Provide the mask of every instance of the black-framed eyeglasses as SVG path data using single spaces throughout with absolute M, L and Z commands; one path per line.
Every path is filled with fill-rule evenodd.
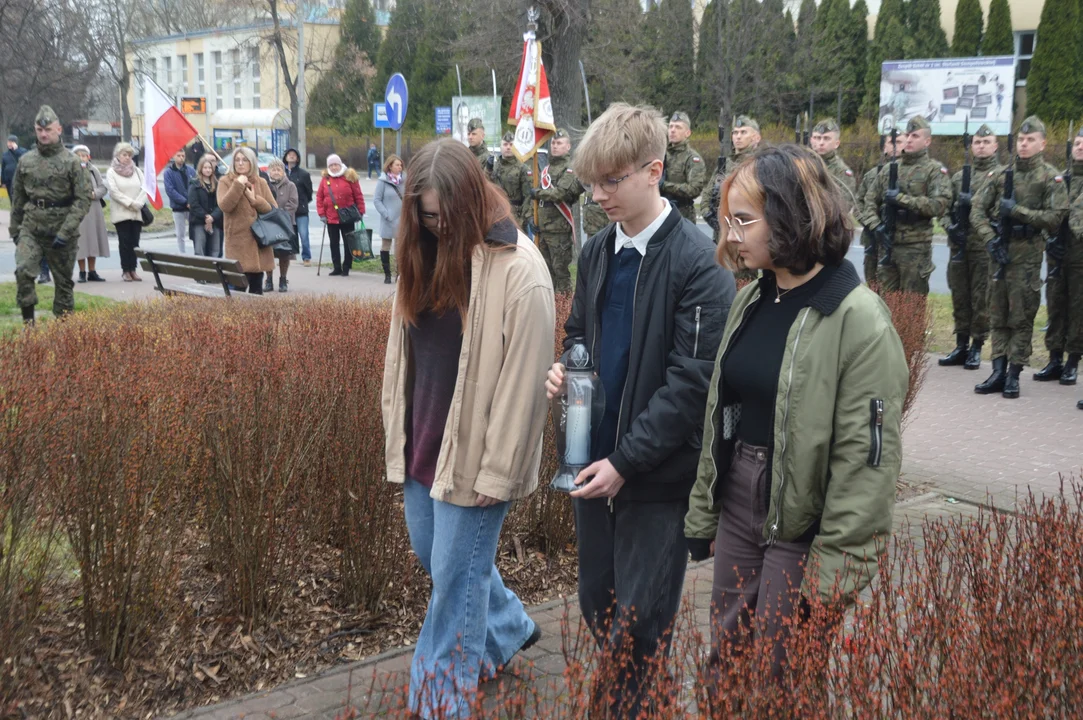
M 617 192 L 621 183 L 633 175 L 648 167 L 655 160 L 648 160 L 637 169 L 619 178 L 608 178 L 598 183 L 597 186 L 607 193 L 611 194 Z M 588 191 L 593 189 L 593 185 L 583 185 Z

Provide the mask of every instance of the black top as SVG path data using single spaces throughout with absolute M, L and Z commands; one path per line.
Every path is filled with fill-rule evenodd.
M 773 416 L 775 408 L 778 380 L 782 365 L 789 331 L 801 311 L 826 284 L 837 269 L 825 266 L 816 276 L 802 285 L 778 294 L 774 276 L 766 274 L 761 290 L 761 297 L 723 360 L 722 375 L 725 393 L 741 402 L 741 414 L 736 437 L 745 444 L 769 448 L 773 432 Z

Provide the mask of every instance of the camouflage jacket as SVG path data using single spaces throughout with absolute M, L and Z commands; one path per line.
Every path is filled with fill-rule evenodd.
M 1068 198 L 1063 178 L 1055 168 L 1045 161 L 1042 153 L 1027 159 L 1015 159 L 1014 194 L 1017 205 L 1012 216 L 1013 231 L 1008 251 L 1012 263 L 1041 265 L 1047 237 L 1057 232 L 1068 209 Z M 971 224 L 984 245 L 998 235 L 993 223 L 1000 220 L 1000 202 L 1003 196 L 1006 167 L 991 172 L 981 191 L 974 199 L 971 214 Z
M 565 203 L 570 207 L 577 203 L 584 189 L 576 177 L 571 167 L 571 159 L 569 155 L 551 158 L 548 168 L 551 185 L 548 189 L 539 187 L 535 197 L 539 200 L 538 223 L 539 229 L 553 233 L 570 233 L 573 229 L 557 207 L 559 203 Z
M 665 172 L 660 187 L 661 195 L 671 200 L 679 207 L 692 206 L 707 184 L 707 171 L 701 156 L 685 140 L 668 146 L 665 159 Z
M 982 189 L 989 181 L 993 174 L 1003 169 L 994 155 L 988 158 L 977 158 L 972 161 L 971 184 L 971 208 L 974 200 Z M 962 189 L 962 169 L 952 176 L 952 202 L 949 209 L 952 214 L 957 212 L 957 205 Z M 984 244 L 972 225 L 968 232 L 967 250 L 979 250 L 984 249 Z M 942 219 L 942 225 L 946 226 L 950 219 L 947 215 Z
M 899 205 L 897 219 L 895 243 L 904 245 L 931 242 L 932 220 L 947 213 L 952 197 L 950 180 L 946 169 L 941 163 L 929 157 L 927 149 L 914 153 L 904 153 L 899 160 L 898 175 Z M 867 194 L 864 203 L 864 215 L 872 221 L 870 225 L 874 228 L 881 223 L 882 203 L 889 186 L 890 164 L 886 164 L 880 171 Z
M 506 158 L 499 156 L 494 159 L 494 164 L 490 177 L 491 181 L 504 191 L 512 205 L 515 212 L 519 213 L 525 200 L 529 199 L 530 182 L 531 178 L 527 171 L 526 165 L 514 157 Z
M 715 230 L 719 230 L 718 212 L 720 207 L 721 186 L 729 175 L 748 157 L 755 153 L 756 146 L 752 146 L 743 151 L 732 153 L 726 160 L 723 172 L 716 172 L 712 180 L 711 187 L 703 217 L 707 224 Z
M 610 222 L 602 207 L 593 201 L 592 194 L 589 190 L 585 190 L 582 214 L 584 230 L 584 241 L 592 237 L 606 227 Z
M 18 164 L 12 184 L 10 236 L 17 239 L 23 226 L 35 236 L 44 237 L 57 236 L 70 243 L 78 244 L 80 224 L 90 208 L 92 189 L 90 174 L 81 166 L 79 158 L 59 143 L 44 146 L 39 143 L 36 148 L 23 155 Z M 63 207 L 42 207 L 38 205 L 53 203 L 67 204 Z
M 856 206 L 856 185 L 853 172 L 840 157 L 836 151 L 831 151 L 825 155 L 821 156 L 827 167 L 829 173 L 843 190 L 850 210 Z
M 482 169 L 487 174 L 491 173 L 494 163 L 493 158 L 484 142 L 476 146 L 468 146 L 468 148 L 478 159 Z
M 866 171 L 861 180 L 855 193 L 855 206 L 854 211 L 856 219 L 866 228 L 873 227 L 871 223 L 875 220 L 875 216 L 870 215 L 867 211 L 864 200 L 880 171 L 883 166 L 875 166 Z M 863 233 L 862 238 L 864 245 L 865 237 L 865 233 Z

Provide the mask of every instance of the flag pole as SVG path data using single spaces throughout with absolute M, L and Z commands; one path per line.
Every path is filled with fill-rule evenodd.
M 533 212 L 533 221 L 535 229 L 534 242 L 536 246 L 540 246 L 539 209 L 539 202 L 535 195 L 532 200 Z M 532 35 L 536 33 L 538 28 L 537 21 L 540 16 L 540 14 L 536 8 L 531 6 L 528 12 L 528 22 L 527 26 L 528 32 Z M 532 156 L 532 164 L 533 168 L 532 179 L 533 186 L 536 191 L 540 183 L 538 156 L 537 149 Z

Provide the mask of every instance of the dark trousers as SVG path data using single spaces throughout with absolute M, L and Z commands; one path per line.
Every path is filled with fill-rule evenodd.
M 117 222 L 115 226 L 118 236 L 119 252 L 123 272 L 133 272 L 137 270 L 137 262 L 135 251 L 139 246 L 142 223 L 135 220 Z
M 688 552 L 683 530 L 688 500 L 650 503 L 623 502 L 619 494 L 611 509 L 606 499 L 574 500 L 579 563 L 579 600 L 582 614 L 604 653 L 631 649 L 631 658 L 621 657 L 623 667 L 618 687 L 601 689 L 612 693 L 613 718 L 636 718 L 647 701 L 650 681 L 658 679 L 650 663 L 663 644 L 668 645 L 679 608 Z
M 347 244 L 340 224 L 328 223 L 326 227 L 330 241 L 331 254 L 334 271 L 344 271 L 348 272 L 352 266 L 352 254 Z M 342 248 L 340 251 L 340 239 L 342 244 Z
M 248 294 L 263 295 L 263 284 L 265 275 L 263 272 L 251 273 L 245 273 L 248 284 Z
M 777 542 L 769 546 L 763 536 L 769 505 L 770 480 L 767 476 L 767 449 L 737 442 L 732 463 L 721 488 L 721 510 L 715 544 L 715 558 L 712 600 L 712 653 L 717 659 L 724 640 L 731 651 L 746 646 L 756 637 L 774 637 L 772 671 L 778 678 L 785 658 L 784 642 L 789 630 L 784 621 L 793 615 L 799 605 L 800 593 L 810 542 Z

